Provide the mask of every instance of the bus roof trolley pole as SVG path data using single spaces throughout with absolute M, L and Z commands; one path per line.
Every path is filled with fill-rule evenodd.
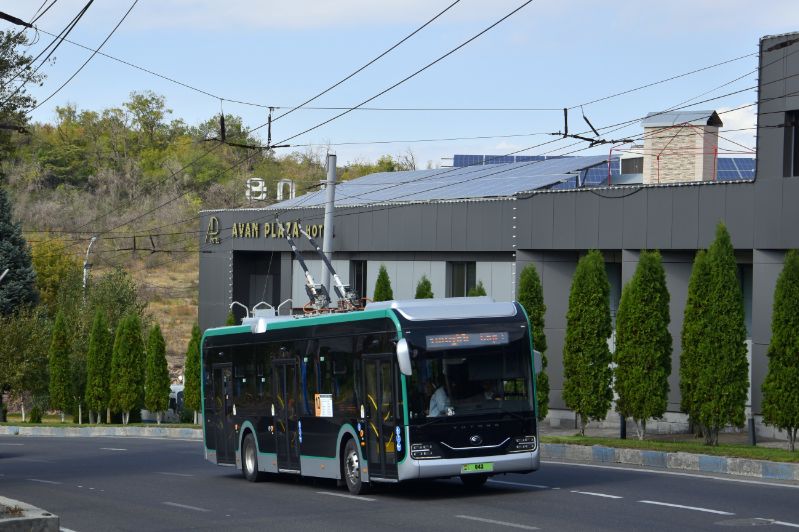
M 360 308 L 357 292 L 348 285 L 344 285 L 334 268 L 330 260 L 318 244 L 306 231 L 301 229 L 300 231 L 315 249 L 317 253 L 323 261 L 332 276 L 335 290 L 339 298 L 345 305 L 351 309 Z
M 324 285 L 317 284 L 310 273 L 301 253 L 297 247 L 289 232 L 287 230 L 286 238 L 305 275 L 305 290 L 314 309 L 319 310 L 326 309 L 329 305 L 330 301 L 330 297 Z

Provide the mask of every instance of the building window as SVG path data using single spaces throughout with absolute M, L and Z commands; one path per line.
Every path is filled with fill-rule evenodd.
M 350 262 L 350 286 L 356 291 L 359 298 L 366 297 L 367 291 L 367 261 L 363 260 L 354 260 Z
M 784 136 L 784 177 L 799 176 L 799 110 L 790 111 L 785 113 Z
M 643 157 L 637 157 L 633 158 L 625 158 L 621 159 L 621 174 L 643 174 Z
M 448 297 L 463 297 L 467 295 L 469 291 L 476 286 L 476 262 L 448 262 L 448 269 L 449 278 L 448 289 Z

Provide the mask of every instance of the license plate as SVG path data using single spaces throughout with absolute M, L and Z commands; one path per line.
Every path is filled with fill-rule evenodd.
M 493 463 L 475 463 L 473 464 L 466 464 L 462 466 L 461 470 L 461 474 L 476 473 L 484 473 L 493 472 Z

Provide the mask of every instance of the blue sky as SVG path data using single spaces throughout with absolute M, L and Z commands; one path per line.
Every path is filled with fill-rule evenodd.
M 737 57 L 757 52 L 760 36 L 799 30 L 799 3 L 795 0 L 694 0 L 646 1 L 536 0 L 499 26 L 431 68 L 368 105 L 383 107 L 465 107 L 564 108 Z M 453 0 L 296 0 L 292 1 L 141 0 L 102 51 L 226 98 L 282 107 L 295 105 L 352 72 L 450 4 Z M 508 153 L 554 139 L 547 135 L 529 135 L 561 130 L 562 111 L 420 112 L 357 111 L 290 142 L 325 151 L 327 143 L 511 135 L 527 136 L 473 140 L 334 146 L 340 164 L 377 159 L 380 155 L 413 152 L 419 166 L 446 164 L 454 153 Z M 352 106 L 377 93 L 460 44 L 519 5 L 522 0 L 463 0 L 400 48 L 311 105 L 337 107 Z M 53 121 L 55 107 L 70 102 L 84 110 L 122 105 L 131 91 L 151 90 L 165 96 L 173 117 L 195 124 L 219 112 L 219 101 L 97 55 L 65 89 L 31 116 L 35 122 Z M 596 127 L 634 119 L 706 93 L 701 100 L 755 86 L 756 55 L 716 68 L 582 108 Z M 131 4 L 129 0 L 96 0 L 69 38 L 90 47 L 97 47 Z M 53 65 L 42 67 L 48 76 L 44 86 L 30 89 L 40 99 L 50 94 L 90 55 L 87 51 L 64 42 Z M 300 110 L 274 123 L 273 140 L 280 141 L 335 115 L 336 111 Z M 721 115 L 725 125 L 722 136 L 754 148 L 754 131 L 728 131 L 754 126 L 754 106 Z M 85 2 L 61 0 L 37 24 L 56 34 Z M 249 128 L 266 122 L 266 110 L 224 101 L 224 112 L 241 116 Z M 757 92 L 751 90 L 696 106 L 723 111 L 755 102 Z M 1 10 L 29 20 L 40 0 L 0 1 Z M 522 152 L 530 155 L 567 153 L 585 146 L 569 147 L 570 142 L 560 142 Z M 578 108 L 571 112 L 570 131 L 585 129 Z M 641 135 L 638 122 L 612 136 Z M 30 51 L 34 54 L 52 38 L 43 34 Z M 721 147 L 741 151 L 740 146 L 722 140 Z M 596 148 L 580 154 L 603 153 L 608 148 Z M 715 89 L 743 75 L 740 81 Z

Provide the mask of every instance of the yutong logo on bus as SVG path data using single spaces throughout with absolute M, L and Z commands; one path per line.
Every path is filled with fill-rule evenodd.
M 472 435 L 469 439 L 470 442 L 474 445 L 480 445 L 484 442 L 483 441 L 482 437 L 479 435 Z

